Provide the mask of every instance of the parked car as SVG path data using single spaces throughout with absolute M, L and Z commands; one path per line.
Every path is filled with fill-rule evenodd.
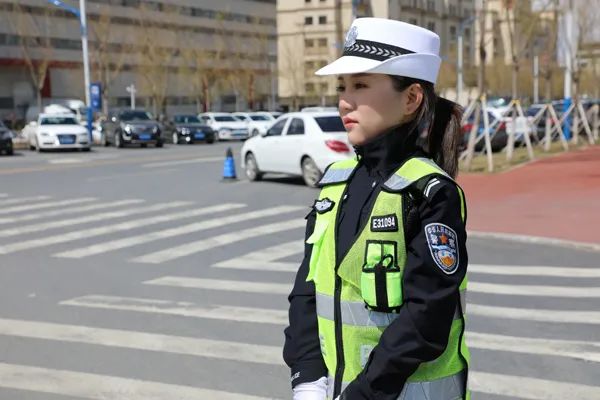
M 236 112 L 232 114 L 237 118 L 245 122 L 248 128 L 250 136 L 255 136 L 263 133 L 272 125 L 275 120 L 275 118 L 268 113 L 264 112 Z
M 4 153 L 7 155 L 13 155 L 13 140 L 14 135 L 12 131 L 5 126 L 1 120 L 0 123 L 0 154 Z
M 193 115 L 177 114 L 179 115 L 174 115 L 172 121 L 169 126 L 172 138 L 172 144 L 179 144 L 186 143 L 190 144 L 199 141 L 203 141 L 209 144 L 215 143 L 215 133 L 210 126 L 200 121 L 200 120 L 197 116 Z
M 282 115 L 275 122 L 264 134 L 250 138 L 244 144 L 241 150 L 241 159 L 242 165 L 249 180 L 254 181 L 260 180 L 265 173 L 271 172 L 302 176 L 307 185 L 313 187 L 318 183 L 326 167 L 333 162 L 349 158 L 354 156 L 354 152 L 347 138 L 347 133 L 338 112 L 295 112 Z
M 89 151 L 91 145 L 88 133 L 85 127 L 81 126 L 75 114 L 40 114 L 37 121 L 30 122 L 24 131 L 27 132 L 27 136 L 31 150 L 36 150 L 39 152 L 52 149 L 78 149 L 84 151 Z
M 154 119 L 152 115 L 144 110 L 140 109 L 114 110 L 109 113 L 108 117 L 102 124 L 102 132 L 101 145 L 115 144 L 115 147 L 121 148 L 128 144 L 135 144 L 145 148 L 149 144 L 159 147 L 163 147 L 162 127 L 158 121 Z
M 488 111 L 488 120 L 490 125 L 491 145 L 493 152 L 497 152 L 503 149 L 508 144 L 508 136 L 506 130 L 506 123 L 495 116 L 494 112 Z M 463 139 L 461 146 L 463 150 L 467 148 L 471 130 L 475 122 L 475 113 L 472 113 L 462 126 Z M 475 150 L 480 151 L 484 149 L 485 145 L 485 141 L 483 137 L 484 127 L 483 113 L 480 111 L 479 124 L 476 137 L 478 140 L 475 145 Z
M 246 140 L 249 136 L 249 132 L 245 122 L 238 119 L 229 113 L 206 112 L 208 113 L 203 113 L 198 116 L 203 122 L 211 127 L 217 134 L 217 140 Z

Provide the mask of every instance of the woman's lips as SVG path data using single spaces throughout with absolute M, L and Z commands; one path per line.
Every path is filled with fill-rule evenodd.
M 357 124 L 359 122 L 351 118 L 347 117 L 343 117 L 342 119 L 344 126 L 349 127 L 351 127 Z

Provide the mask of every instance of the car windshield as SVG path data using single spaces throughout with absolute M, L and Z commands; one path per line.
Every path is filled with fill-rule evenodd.
M 200 121 L 196 116 L 190 115 L 180 115 L 174 117 L 174 122 L 179 124 L 184 123 L 200 123 Z
M 214 119 L 218 122 L 233 122 L 238 121 L 237 119 L 231 116 L 215 116 Z
M 147 112 L 143 111 L 125 111 L 120 114 L 120 118 L 122 121 L 143 120 L 150 120 L 152 119 L 151 115 Z
M 40 124 L 43 125 L 78 125 L 78 124 L 77 120 L 73 117 L 65 117 L 58 116 L 54 117 L 46 117 L 42 118 Z
M 328 117 L 315 117 L 315 120 L 323 132 L 344 132 L 346 131 L 343 124 L 342 119 L 338 116 L 330 116 Z
M 270 121 L 270 119 L 264 116 L 260 115 L 251 115 L 250 118 L 254 121 Z

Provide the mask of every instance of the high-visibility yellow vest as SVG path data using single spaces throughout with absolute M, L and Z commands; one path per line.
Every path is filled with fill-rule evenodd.
M 429 175 L 448 175 L 431 160 L 423 158 L 412 158 L 403 164 L 385 183 L 374 204 L 369 220 L 375 216 L 384 216 L 389 219 L 379 219 L 378 223 L 385 229 L 372 230 L 368 222 L 338 266 L 336 262 L 336 216 L 349 179 L 358 162 L 354 159 L 346 160 L 332 164 L 321 180 L 322 190 L 316 206 L 317 212 L 314 230 L 307 242 L 313 245 L 307 280 L 315 283 L 319 335 L 322 354 L 330 376 L 328 380 L 328 398 L 339 394 L 363 369 L 373 348 L 378 344 L 381 335 L 386 328 L 397 316 L 396 312 L 402 305 L 402 277 L 406 261 L 406 246 L 403 227 L 403 193 L 411 184 Z M 464 386 L 470 357 L 463 335 L 465 326 L 464 303 L 467 281 L 466 275 L 460 286 L 460 301 L 451 327 L 447 348 L 437 360 L 422 363 L 406 382 L 399 399 L 408 400 L 450 400 L 471 398 Z M 457 185 L 461 201 L 461 213 L 464 221 L 465 216 L 464 195 Z M 374 288 L 376 279 L 386 289 L 383 295 Z M 398 231 L 386 231 L 385 224 L 396 224 Z M 378 302 L 389 308 L 385 312 L 377 311 Z M 380 272 L 377 276 L 374 272 L 378 267 Z

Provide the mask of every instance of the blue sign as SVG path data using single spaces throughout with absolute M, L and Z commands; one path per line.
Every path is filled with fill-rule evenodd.
M 98 111 L 102 109 L 102 92 L 101 83 L 97 82 L 90 84 L 90 96 L 91 106 L 93 110 Z

